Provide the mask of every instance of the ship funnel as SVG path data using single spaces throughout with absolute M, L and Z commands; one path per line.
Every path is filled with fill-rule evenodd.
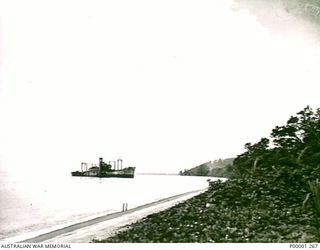
M 103 159 L 101 156 L 99 159 L 99 172 L 100 170 L 103 165 Z

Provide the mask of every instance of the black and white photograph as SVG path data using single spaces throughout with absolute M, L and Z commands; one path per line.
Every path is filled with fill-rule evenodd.
M 320 0 L 26 0 L 0 0 L 0 249 L 32 248 L 47 249 L 147 249 L 152 248 L 191 249 L 229 249 L 237 247 L 245 249 L 269 248 L 294 249 L 319 249 L 320 233 Z

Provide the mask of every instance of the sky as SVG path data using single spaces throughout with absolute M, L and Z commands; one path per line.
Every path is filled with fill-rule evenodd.
M 262 137 L 268 137 L 274 126 L 284 124 L 288 118 L 309 105 L 315 108 L 320 107 L 319 88 L 320 45 L 318 40 L 304 22 L 287 16 L 287 22 L 279 22 L 279 30 L 263 24 L 255 14 L 245 9 L 234 10 L 232 1 L 161 0 L 73 1 L 0 1 L 0 169 L 4 171 L 17 171 L 31 175 L 35 172 L 67 172 L 80 169 L 80 162 L 97 163 L 100 156 L 107 161 L 122 158 L 125 166 L 136 166 L 138 172 L 162 172 L 175 173 L 214 159 L 234 157 L 243 152 L 245 142 L 256 142 Z

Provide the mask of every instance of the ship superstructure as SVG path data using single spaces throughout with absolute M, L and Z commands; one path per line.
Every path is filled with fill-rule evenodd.
M 122 159 L 118 159 L 115 161 L 110 161 L 106 164 L 103 160 L 103 158 L 99 158 L 99 164 L 97 165 L 93 165 L 89 168 L 88 169 L 88 164 L 84 162 L 81 163 L 81 171 L 77 171 L 71 172 L 72 177 L 73 176 L 78 176 L 97 177 L 102 178 L 111 177 L 130 178 L 134 178 L 135 167 L 127 167 L 123 168 L 123 161 Z

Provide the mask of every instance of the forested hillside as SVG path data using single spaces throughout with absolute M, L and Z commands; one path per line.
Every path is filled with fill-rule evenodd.
M 231 177 L 232 175 L 232 166 L 234 159 L 235 158 L 229 158 L 225 159 L 220 159 L 212 161 L 207 162 L 195 167 L 188 170 L 180 171 L 180 175 L 189 176 L 202 176 L 223 177 Z

